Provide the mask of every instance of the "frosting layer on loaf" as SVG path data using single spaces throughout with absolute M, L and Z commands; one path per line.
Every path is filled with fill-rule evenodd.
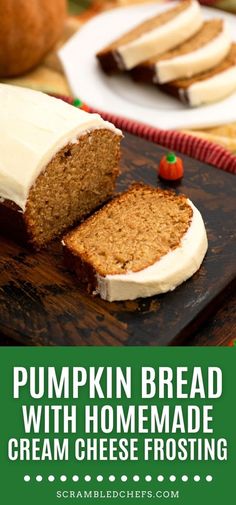
M 108 129 L 121 136 L 121 132 L 110 123 L 105 121 L 97 114 L 90 114 L 57 99 L 40 92 L 14 86 L 0 84 L 0 108 L 1 112 L 0 129 L 0 198 L 12 201 L 24 212 L 30 190 L 37 178 L 58 151 L 70 143 L 76 143 L 80 136 L 97 129 Z
M 206 232 L 203 220 L 200 213 L 190 200 L 186 200 L 193 210 L 193 216 L 188 230 L 184 235 L 180 244 L 176 249 L 172 250 L 151 266 L 137 272 L 129 272 L 125 274 L 109 275 L 103 277 L 99 275 L 97 277 L 98 286 L 96 291 L 100 294 L 101 298 L 109 301 L 122 300 L 132 300 L 141 297 L 147 297 L 174 290 L 179 285 L 188 279 L 199 269 L 208 248 L 208 244 Z

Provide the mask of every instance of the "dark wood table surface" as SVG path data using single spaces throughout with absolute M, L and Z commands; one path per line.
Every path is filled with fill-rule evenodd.
M 77 288 L 72 278 L 60 263 L 61 257 L 58 250 L 52 248 L 34 258 L 21 248 L 2 242 L 3 260 L 3 277 L 1 281 L 4 286 L 0 309 L 3 325 L 0 329 L 0 346 L 17 345 L 22 342 L 28 345 L 121 345 L 178 345 L 179 341 L 172 338 L 155 341 L 155 329 L 162 319 L 158 320 L 159 311 L 168 309 L 168 303 L 160 303 L 153 308 L 152 304 L 144 307 L 114 304 L 110 318 L 109 307 L 97 299 L 88 304 L 87 296 Z M 236 337 L 236 293 L 230 284 L 222 293 L 219 289 L 225 276 L 229 277 L 235 266 L 234 249 L 231 241 L 235 231 L 231 218 L 234 206 L 233 193 L 233 176 L 183 156 L 186 171 L 181 190 L 190 196 L 203 210 L 203 214 L 207 221 L 211 243 L 208 258 L 202 271 L 204 275 L 196 276 L 195 280 L 178 289 L 178 295 L 173 294 L 170 303 L 175 304 L 175 310 L 164 314 L 169 322 L 168 331 L 172 332 L 170 317 L 174 319 L 177 310 L 185 301 L 195 297 L 199 290 L 215 291 L 204 312 L 205 316 L 196 317 L 195 311 L 191 316 L 192 324 L 181 343 L 188 346 L 224 346 Z M 122 173 L 118 190 L 124 189 L 132 180 L 144 180 L 151 184 L 156 185 L 156 169 L 157 163 L 165 150 L 159 146 L 127 134 L 123 144 Z M 125 321 L 128 332 L 132 317 L 137 327 L 137 342 L 133 341 L 129 334 L 122 340 L 117 339 L 115 344 L 112 338 L 112 328 L 108 325 L 116 316 L 117 320 L 115 335 Z M 76 326 L 83 323 L 83 317 L 79 318 L 80 311 L 91 309 L 98 311 L 98 318 L 92 319 L 91 328 Z M 24 287 L 18 288 L 27 281 L 27 287 L 31 281 L 36 283 L 31 288 L 36 295 L 33 305 Z M 141 338 L 141 323 L 152 334 L 146 340 Z M 46 272 L 45 281 L 41 282 L 42 270 L 38 279 L 38 261 Z M 99 342 L 96 335 L 99 334 L 99 323 L 107 337 Z M 59 282 L 61 289 L 50 290 L 50 282 Z M 30 312 L 30 317 L 21 318 L 21 307 Z M 5 273 L 4 262 L 9 258 L 10 266 Z M 21 298 L 19 308 L 16 302 L 16 291 Z M 73 329 L 67 329 L 69 313 Z M 61 319 L 61 304 L 63 300 L 67 302 L 63 308 Z M 84 329 L 93 332 L 89 339 Z M 45 338 L 36 338 L 42 331 Z M 15 276 L 19 279 L 15 290 Z M 139 308 L 144 317 L 139 318 Z M 79 335 L 78 341 L 71 337 Z M 22 264 L 22 255 L 27 254 Z M 48 318 L 45 325 L 45 313 Z M 19 261 L 22 267 L 19 271 Z M 165 325 L 161 324 L 162 331 Z M 178 315 L 177 320 L 183 316 Z M 105 319 L 101 319 L 101 313 Z

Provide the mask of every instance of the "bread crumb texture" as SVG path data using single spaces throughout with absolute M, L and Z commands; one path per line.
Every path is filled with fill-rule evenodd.
M 153 264 L 166 254 L 180 245 L 181 239 L 188 229 L 192 218 L 192 210 L 185 196 L 177 195 L 173 192 L 165 191 L 141 184 L 134 184 L 129 190 L 115 198 L 65 237 L 64 242 L 67 249 L 84 263 L 92 267 L 95 272 L 102 276 L 126 273 L 130 271 L 135 272 L 142 270 Z

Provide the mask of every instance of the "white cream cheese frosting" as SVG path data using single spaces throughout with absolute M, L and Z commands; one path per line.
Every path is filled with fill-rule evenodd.
M 208 246 L 207 236 L 203 220 L 200 213 L 189 199 L 188 203 L 191 207 L 193 211 L 192 221 L 179 246 L 164 256 L 158 261 L 152 265 L 138 272 L 129 272 L 125 274 L 109 275 L 103 277 L 99 275 L 97 277 L 98 284 L 97 291 L 103 299 L 110 301 L 121 300 L 132 300 L 141 297 L 147 297 L 174 290 L 179 285 L 188 279 L 199 269 L 207 250 Z
M 40 92 L 14 86 L 0 84 L 0 111 L 1 116 L 0 123 L 0 198 L 10 200 L 17 204 L 21 210 L 25 210 L 30 189 L 39 175 L 57 152 L 68 144 L 76 142 L 80 136 L 96 129 L 109 129 L 120 135 L 122 133 L 111 124 L 105 121 L 97 114 L 90 114 L 57 99 Z
M 189 104 L 194 107 L 213 102 L 221 100 L 236 91 L 236 65 L 226 70 L 207 79 L 200 81 L 196 82 L 190 86 L 186 89 Z M 185 94 L 185 90 L 180 90 L 180 97 Z
M 161 26 L 145 33 L 136 39 L 128 43 L 117 48 L 114 54 L 121 69 L 130 70 L 141 62 L 156 55 L 161 54 L 177 46 L 195 34 L 201 27 L 203 23 L 203 19 L 200 7 L 197 1 L 193 0 L 188 7 L 173 19 L 167 22 Z
M 212 68 L 221 62 L 229 52 L 231 45 L 231 36 L 230 31 L 226 23 L 224 23 L 222 32 L 211 41 L 195 51 L 157 62 L 155 66 L 155 74 L 154 81 L 163 84 L 179 78 L 189 78 L 197 74 Z

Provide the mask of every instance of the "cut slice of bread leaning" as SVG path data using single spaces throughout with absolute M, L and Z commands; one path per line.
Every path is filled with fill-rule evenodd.
M 207 237 L 203 221 L 199 212 L 187 197 L 141 184 L 135 184 L 122 194 L 116 197 L 78 227 L 63 238 L 64 253 L 66 264 L 77 276 L 79 284 L 91 293 L 97 293 L 104 299 L 110 301 L 132 299 L 151 296 L 174 289 L 180 284 L 190 277 L 199 269 L 207 250 Z

